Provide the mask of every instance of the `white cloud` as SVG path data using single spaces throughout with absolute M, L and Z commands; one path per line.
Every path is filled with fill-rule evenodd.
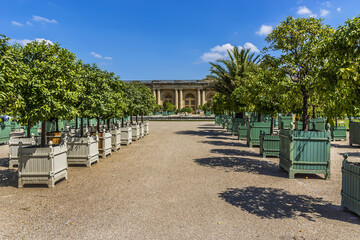
M 321 9 L 320 10 L 320 16 L 322 17 L 326 17 L 329 13 L 330 15 L 330 11 L 329 10 Z
M 33 21 L 37 22 L 41 22 L 52 23 L 57 24 L 58 22 L 54 19 L 51 20 L 44 17 L 33 15 Z
M 203 62 L 211 62 L 215 61 L 219 59 L 223 59 L 228 57 L 227 49 L 228 50 L 234 49 L 233 48 L 234 46 L 229 43 L 225 43 L 227 44 L 219 45 L 218 45 L 210 49 L 210 52 L 207 52 L 205 53 L 200 57 Z M 249 51 L 254 52 L 260 52 L 256 46 L 249 42 L 248 42 L 244 44 L 244 47 L 240 46 L 238 46 L 239 51 L 240 50 L 244 48 L 247 49 L 252 49 Z
M 34 26 L 33 25 L 30 21 L 26 21 L 26 24 L 30 26 Z
M 103 57 L 99 54 L 94 52 L 89 53 L 96 58 L 108 60 L 112 60 L 112 57 Z
M 218 45 L 211 49 L 212 52 L 214 52 L 227 53 L 227 50 L 230 50 L 234 47 L 231 44 L 227 43 L 225 44 L 221 45 L 223 46 Z
M 317 17 L 317 15 L 315 14 L 309 9 L 305 6 L 301 6 L 303 7 L 299 7 L 297 12 L 300 16 L 301 15 L 312 17 Z
M 215 61 L 219 59 L 223 59 L 225 56 L 226 55 L 216 52 L 207 52 L 209 53 L 204 53 L 200 58 L 203 60 L 201 61 L 207 62 L 211 62 Z
M 95 58 L 99 58 L 102 59 L 102 56 L 101 55 L 94 52 L 89 53 L 95 57 Z
M 337 10 L 337 12 L 341 12 L 341 8 L 339 7 L 335 10 Z
M 24 25 L 16 21 L 12 21 L 12 23 L 11 21 L 12 25 L 17 26 L 22 26 Z
M 45 41 L 47 45 L 48 44 L 53 45 L 54 43 L 50 40 L 49 40 L 42 38 L 35 38 L 34 40 L 26 39 L 18 40 L 20 39 L 12 39 L 11 38 L 10 43 L 18 43 L 24 46 L 29 43 L 33 42 L 34 41 L 40 42 Z
M 250 52 L 260 52 L 258 48 L 253 44 L 249 42 L 247 42 L 244 44 L 244 48 L 246 49 L 250 49 Z
M 258 31 L 255 33 L 261 36 L 264 36 L 269 34 L 273 30 L 272 26 L 268 25 L 262 25 L 259 31 Z

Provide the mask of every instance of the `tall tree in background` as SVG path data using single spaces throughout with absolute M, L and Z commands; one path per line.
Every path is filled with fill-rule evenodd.
M 319 54 L 318 48 L 323 40 L 329 37 L 334 33 L 334 29 L 327 25 L 323 24 L 322 19 L 316 19 L 312 17 L 308 18 L 299 18 L 287 17 L 286 20 L 281 22 L 266 38 L 266 41 L 270 44 L 264 51 L 280 51 L 281 53 L 279 57 L 278 56 L 280 70 L 284 72 L 290 78 L 289 85 L 290 89 L 302 99 L 303 130 L 308 130 L 307 122 L 309 115 L 308 116 L 309 101 L 315 97 L 315 92 L 318 86 L 321 82 L 317 76 L 320 69 Z

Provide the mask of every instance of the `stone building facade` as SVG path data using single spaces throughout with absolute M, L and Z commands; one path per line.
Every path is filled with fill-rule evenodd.
M 187 80 L 175 80 L 171 81 L 165 80 L 156 80 L 152 81 L 147 81 L 143 83 L 152 90 L 153 94 L 157 101 L 157 105 L 162 105 L 166 102 L 169 102 L 176 106 L 178 109 L 182 109 L 184 107 L 192 107 L 194 111 L 197 109 L 197 106 L 202 105 L 209 101 L 212 101 L 216 91 L 211 88 L 211 82 L 203 80 L 197 80 L 193 81 Z

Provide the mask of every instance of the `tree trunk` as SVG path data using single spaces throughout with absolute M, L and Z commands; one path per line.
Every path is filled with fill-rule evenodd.
M 315 109 L 315 105 L 313 105 L 313 116 L 312 116 L 314 120 L 316 118 Z
M 335 117 L 335 126 L 337 126 L 337 117 Z
M 274 134 L 273 133 L 273 131 L 274 119 L 271 115 L 271 122 L 270 135 Z
M 124 127 L 124 118 L 122 118 L 121 123 L 121 127 Z
M 307 123 L 308 117 L 309 119 L 308 112 L 308 94 L 306 90 L 302 87 L 303 103 L 302 115 L 303 119 L 303 131 L 308 131 L 309 127 Z
M 237 111 L 235 114 L 235 118 L 244 118 L 244 113 L 242 112 L 238 113 Z
M 107 120 L 108 130 L 110 130 L 110 119 L 108 118 Z
M 90 127 L 90 119 L 91 118 L 87 117 L 87 125 L 89 129 Z
M 141 117 L 141 122 L 143 122 L 143 114 Z
M 30 119 L 28 120 L 27 133 L 26 134 L 28 138 L 31 137 L 31 131 L 30 133 L 31 128 L 30 130 L 31 124 L 31 120 Z
M 261 113 L 258 113 L 258 122 L 261 122 Z
M 97 131 L 100 132 L 100 119 L 98 116 L 97 121 Z
M 46 146 L 46 122 L 45 119 L 42 123 L 41 130 L 41 146 L 44 147 Z
M 55 124 L 56 128 L 55 131 L 58 132 L 59 132 L 58 119 L 55 119 Z
M 78 129 L 78 117 L 76 115 L 75 121 L 76 121 L 75 125 L 75 129 Z
M 136 124 L 138 124 L 138 116 L 137 114 L 135 118 L 136 120 Z
M 83 130 L 83 116 L 81 116 L 80 121 L 81 126 L 80 127 L 80 135 L 82 138 L 84 133 Z

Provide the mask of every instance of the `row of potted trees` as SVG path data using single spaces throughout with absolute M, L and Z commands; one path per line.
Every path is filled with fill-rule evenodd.
M 312 17 L 306 18 L 298 18 L 288 17 L 272 30 L 265 39 L 267 43 L 261 54 L 257 55 L 249 49 L 243 49 L 235 46 L 228 52 L 229 58 L 219 60 L 211 64 L 211 74 L 207 77 L 214 82 L 214 86 L 218 93 L 214 97 L 214 106 L 215 114 L 222 115 L 218 118 L 228 119 L 222 122 L 223 126 L 239 125 L 237 131 L 240 139 L 244 139 L 246 130 L 246 138 L 249 145 L 257 144 L 257 139 L 261 137 L 260 142 L 272 141 L 272 147 L 277 149 L 276 142 L 280 143 L 279 148 L 280 167 L 289 172 L 289 177 L 293 177 L 297 173 L 323 173 L 326 178 L 330 178 L 330 151 L 331 139 L 336 140 L 346 139 L 346 126 L 337 124 L 337 118 L 342 118 L 346 116 L 355 116 L 359 114 L 360 98 L 355 86 L 359 84 L 358 40 L 360 36 L 360 16 L 348 20 L 336 29 L 324 24 L 322 19 Z M 235 118 L 245 119 L 245 112 L 265 113 L 272 115 L 271 124 L 261 121 L 262 115 L 258 113 L 256 123 L 251 119 L 244 124 L 238 124 L 241 120 L 230 122 L 233 116 L 227 116 L 224 112 L 235 112 Z M 273 120 L 278 114 L 290 112 L 303 116 L 301 121 L 287 123 L 286 116 L 283 120 L 279 118 L 280 128 L 278 136 L 273 135 Z M 360 123 L 350 122 L 350 144 L 359 144 Z M 348 181 L 342 184 L 351 184 L 351 188 L 358 188 L 359 183 Z M 327 122 L 331 125 L 325 124 L 325 119 L 316 119 L 316 115 L 327 116 Z M 359 204 L 360 198 L 358 193 L 355 199 Z M 263 127 L 266 129 L 256 130 L 251 129 Z
M 132 116 L 136 116 L 136 123 L 140 122 L 138 116 L 148 115 L 156 107 L 156 101 L 150 90 L 144 85 L 138 82 L 127 83 L 122 81 L 113 73 L 101 69 L 96 65 L 85 64 L 70 51 L 61 47 L 58 43 L 52 44 L 45 42 L 34 41 L 23 46 L 16 44 L 10 46 L 8 37 L 0 35 L 0 61 L 2 65 L 0 92 L 0 108 L 3 114 L 14 116 L 17 122 L 25 127 L 27 141 L 23 138 L 19 143 L 18 155 L 19 163 L 19 186 L 28 183 L 47 183 L 52 187 L 54 182 L 60 178 L 66 178 L 66 169 L 67 163 L 83 163 L 89 166 L 98 160 L 96 152 L 99 151 L 100 156 L 105 157 L 110 154 L 112 150 L 119 149 L 121 141 L 121 133 L 130 135 L 127 131 L 124 117 L 129 116 L 132 123 Z M 39 137 L 31 135 L 32 129 L 37 129 L 41 128 Z M 69 121 L 73 127 L 66 131 L 64 121 Z M 134 135 L 141 134 L 139 124 L 132 124 L 137 129 Z M 131 142 L 135 139 L 131 129 Z M 11 139 L 10 143 L 15 146 L 15 140 Z M 130 140 L 126 140 L 128 145 Z

